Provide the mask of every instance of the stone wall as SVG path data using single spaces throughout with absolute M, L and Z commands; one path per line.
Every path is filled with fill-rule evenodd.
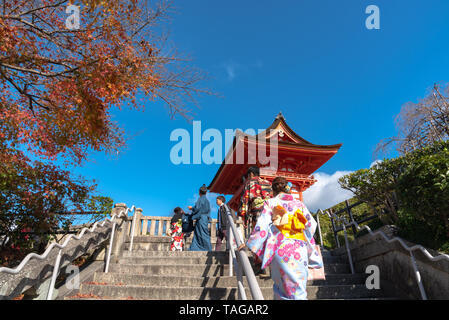
M 399 242 L 388 243 L 381 235 L 372 236 L 368 234 L 357 238 L 350 244 L 351 252 L 356 272 L 364 273 L 368 265 L 375 265 L 379 267 L 381 280 L 381 285 L 386 292 L 393 296 L 406 299 L 421 299 L 421 297 L 411 260 L 410 253 L 402 247 Z M 415 257 L 418 269 L 421 275 L 423 285 L 428 299 L 449 299 L 449 261 L 445 260 L 434 262 L 429 259 L 419 250 L 414 250 L 413 253 Z M 342 247 L 334 251 L 337 254 L 346 255 L 346 248 Z M 391 237 L 393 235 L 388 226 L 383 228 L 383 231 Z M 429 253 L 435 256 L 441 254 L 433 250 L 428 249 Z M 404 240 L 409 247 L 413 246 L 414 244 Z

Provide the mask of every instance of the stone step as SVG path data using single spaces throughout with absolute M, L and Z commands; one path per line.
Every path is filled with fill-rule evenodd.
M 121 264 L 146 264 L 150 265 L 169 264 L 210 264 L 208 263 L 217 264 L 215 263 L 224 264 L 229 264 L 229 255 L 189 256 L 184 256 L 180 255 L 178 256 L 149 256 L 133 257 L 119 258 L 118 262 Z M 329 259 L 325 259 L 324 264 L 325 266 L 329 264 L 346 264 L 344 263 L 340 263 L 341 259 L 338 258 L 334 260 Z M 254 260 L 251 256 L 249 260 Z
M 142 250 L 137 250 L 129 251 L 127 250 L 122 253 L 123 258 L 134 258 L 167 257 L 221 257 L 219 259 L 228 259 L 229 253 L 222 251 L 217 252 L 215 251 L 208 252 L 206 251 L 170 251 L 166 250 L 162 251 Z M 330 256 L 323 256 L 323 260 L 325 264 L 336 263 L 347 263 L 348 261 L 344 257 L 334 256 L 328 255 Z
M 325 260 L 327 259 L 332 260 L 336 260 L 338 259 L 347 262 L 347 260 L 343 259 L 343 257 L 339 255 L 334 255 L 329 251 L 322 251 L 321 253 L 324 261 Z
M 230 265 L 226 264 L 197 265 L 193 264 L 155 264 L 157 263 L 149 264 L 125 264 L 110 264 L 110 272 L 141 274 L 164 275 L 176 275 L 176 274 L 188 276 L 220 276 L 228 274 Z M 324 270 L 326 274 L 341 274 L 350 273 L 349 266 L 346 264 L 338 264 L 326 264 Z
M 140 243 L 133 243 L 133 251 L 143 250 L 144 251 L 148 250 L 153 251 L 159 251 L 166 252 L 170 251 L 170 243 L 168 242 L 144 242 Z M 123 245 L 123 249 L 128 252 L 130 243 L 125 243 Z M 185 245 L 185 250 L 187 251 L 189 247 L 190 249 L 190 245 L 189 243 Z M 212 243 L 212 250 L 216 251 L 215 250 L 215 243 Z
M 181 276 L 148 275 L 138 274 L 109 273 L 97 272 L 94 276 L 93 282 L 114 285 L 120 284 L 125 285 L 136 285 L 170 287 L 231 287 L 236 286 L 236 276 L 207 277 Z M 325 280 L 316 280 L 308 281 L 308 285 L 322 286 L 329 285 L 343 285 L 356 284 L 363 285 L 365 282 L 365 275 L 339 274 L 335 274 L 331 275 L 327 275 Z M 268 287 L 273 285 L 273 282 L 270 278 L 264 279 L 258 277 L 258 282 L 261 287 Z M 247 286 L 247 281 L 245 276 L 244 279 L 244 285 Z
M 228 253 L 224 251 L 218 251 L 220 252 L 213 251 L 207 252 L 209 251 L 158 251 L 136 250 L 131 251 L 125 250 L 127 251 L 123 251 L 122 256 L 124 258 L 130 257 L 134 258 L 157 257 L 224 257 L 228 257 Z
M 119 264 L 137 264 L 154 265 L 169 264 L 176 265 L 174 264 L 193 265 L 218 264 L 229 264 L 229 257 L 223 255 L 221 256 L 210 256 L 196 257 L 192 256 L 166 257 L 134 257 L 120 258 L 118 261 Z
M 163 275 L 167 275 L 200 276 L 198 277 L 209 276 L 221 276 L 229 273 L 229 265 L 219 264 L 206 265 L 178 264 L 162 264 L 158 265 L 136 264 L 110 264 L 110 272 L 133 274 Z
M 135 236 L 132 243 L 171 243 L 171 237 L 165 236 Z M 186 239 L 186 243 L 190 244 L 193 240 L 193 236 L 190 237 Z M 216 239 L 215 237 L 211 237 L 211 243 L 216 243 Z M 130 242 L 130 238 L 128 236 L 125 240 L 125 244 Z
M 341 257 L 331 256 L 323 256 L 323 263 L 326 264 L 332 264 L 336 263 L 347 264 L 348 262 L 348 260 Z
M 171 238 L 167 236 L 135 236 L 133 240 L 133 250 L 139 247 L 146 248 L 149 246 L 134 246 L 137 244 L 146 244 L 150 243 L 155 244 L 164 244 L 164 246 L 153 246 L 158 249 L 153 249 L 156 251 L 161 250 L 157 248 L 165 248 L 169 249 Z M 347 252 L 344 247 L 332 250 L 321 249 L 323 258 L 330 257 L 339 257 Z M 190 236 L 185 243 L 187 248 L 189 247 L 192 241 L 193 237 L 194 236 Z M 128 245 L 130 241 L 130 237 L 125 238 L 125 248 L 128 249 L 129 247 Z M 211 237 L 212 248 L 215 249 L 216 237 Z M 147 248 L 142 250 L 148 250 Z
M 343 256 L 347 255 L 347 251 L 345 246 L 342 246 L 342 247 L 330 250 L 329 252 L 330 252 L 332 256 Z
M 144 286 L 131 286 L 125 285 L 121 286 L 107 285 L 82 284 L 80 290 L 80 295 L 91 295 L 106 298 L 126 298 L 152 300 L 227 300 L 234 300 L 238 298 L 236 287 L 219 288 L 201 287 L 190 287 L 186 288 L 166 287 Z M 311 286 L 307 287 L 308 299 L 326 299 L 379 298 L 383 296 L 381 290 L 368 290 L 364 285 L 338 285 L 336 286 Z M 272 287 L 261 287 L 263 298 L 273 300 L 273 291 Z M 251 296 L 247 288 L 247 296 Z

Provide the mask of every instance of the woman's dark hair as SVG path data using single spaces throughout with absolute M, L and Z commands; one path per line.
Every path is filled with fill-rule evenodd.
M 249 174 L 252 173 L 256 176 L 260 176 L 260 168 L 256 166 L 251 166 L 253 167 L 249 167 L 247 171 L 246 176 L 249 177 Z
M 285 178 L 281 177 L 277 177 L 273 180 L 272 185 L 273 194 L 276 195 L 282 192 L 287 193 L 289 193 L 288 182 Z
M 179 219 L 182 219 L 183 214 L 185 214 L 185 213 L 182 208 L 178 207 L 177 207 L 173 210 L 174 212 L 174 214 L 172 218 L 170 223 L 174 223 L 178 222 Z
M 202 195 L 205 195 L 207 192 L 207 188 L 205 184 L 203 184 L 203 186 L 199 189 L 199 193 Z
M 177 207 L 173 210 L 175 214 L 184 213 L 183 209 L 179 207 Z
M 221 195 L 216 198 L 219 199 L 221 202 L 226 203 L 226 200 L 224 196 Z

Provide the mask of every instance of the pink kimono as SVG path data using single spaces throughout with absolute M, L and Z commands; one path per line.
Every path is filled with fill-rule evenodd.
M 277 196 L 265 201 L 262 213 L 258 219 L 256 226 L 247 243 L 248 248 L 258 256 L 262 262 L 262 269 L 271 264 L 271 272 L 274 283 L 273 287 L 275 299 L 286 299 L 303 300 L 307 299 L 306 287 L 308 275 L 308 268 L 318 269 L 323 267 L 323 262 L 320 253 L 317 251 L 313 237 L 317 224 L 315 220 L 302 202 L 294 199 L 291 194 L 282 193 Z M 304 227 L 302 236 L 302 240 L 293 237 L 285 236 L 272 221 L 273 209 L 278 206 L 282 206 L 287 214 L 292 216 L 296 214 L 301 214 L 304 222 Z

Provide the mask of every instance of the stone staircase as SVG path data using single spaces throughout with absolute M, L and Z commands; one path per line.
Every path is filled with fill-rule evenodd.
M 169 237 L 145 236 L 134 237 L 133 252 L 128 252 L 129 242 L 125 242 L 123 252 L 118 262 L 110 265 L 109 273 L 99 272 L 95 273 L 92 280 L 82 283 L 78 294 L 64 299 L 119 299 L 172 300 L 235 300 L 238 296 L 236 278 L 229 276 L 228 254 L 224 252 L 169 252 Z M 308 299 L 386 299 L 382 290 L 368 290 L 365 285 L 366 274 L 351 274 L 349 266 L 342 256 L 337 256 L 328 251 L 324 251 L 323 255 L 325 266 L 326 280 L 319 280 L 309 281 L 307 287 Z M 272 279 L 257 278 L 265 299 L 273 299 Z M 245 285 L 247 296 L 251 297 L 245 278 Z M 214 239 L 211 246 L 215 247 Z M 188 240 L 187 247 L 191 244 Z

